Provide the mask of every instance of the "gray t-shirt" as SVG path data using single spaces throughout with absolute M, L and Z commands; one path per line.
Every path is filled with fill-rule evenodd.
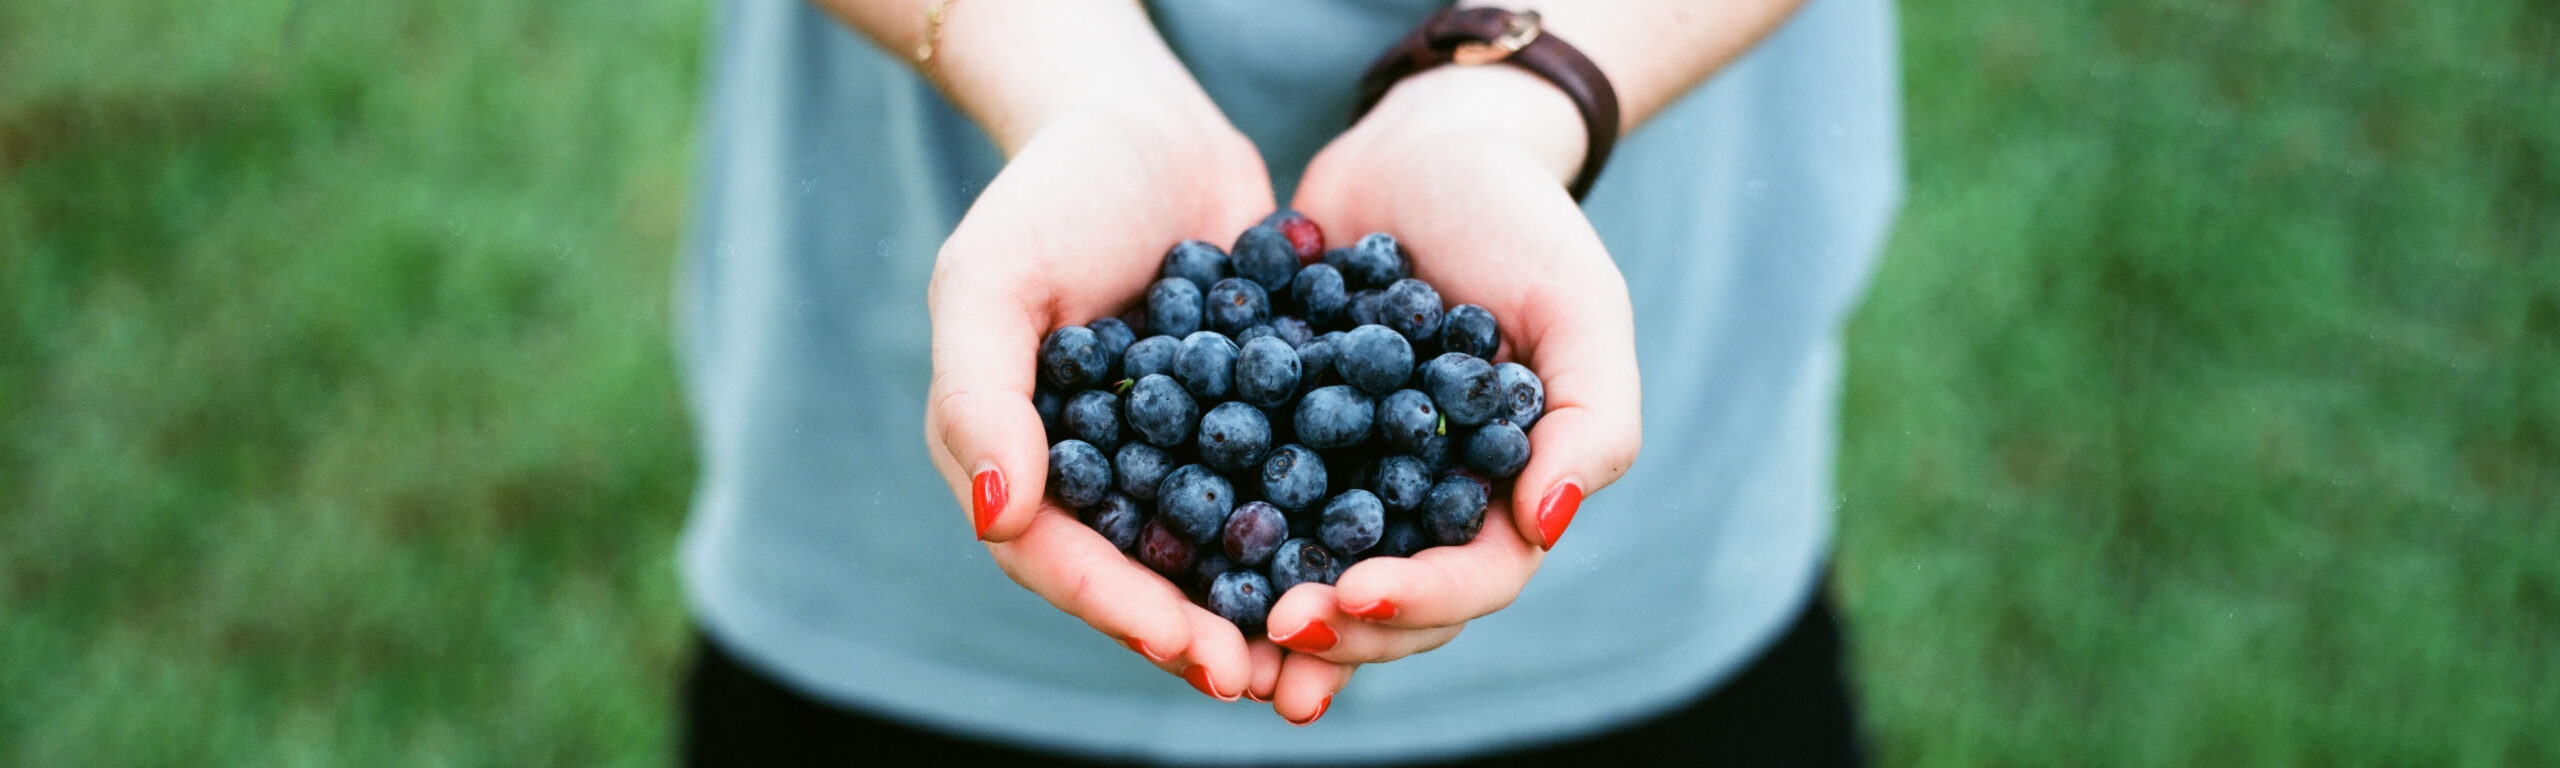
M 692 253 L 679 285 L 681 353 L 704 471 L 680 554 L 688 601 L 707 633 L 747 662 L 810 696 L 943 730 L 1081 754 L 1194 762 L 1442 757 L 1572 737 L 1663 710 L 1707 690 L 1764 647 L 1809 598 L 1829 546 L 1840 325 L 1860 292 L 1901 190 L 1892 8 L 1883 0 L 1812 0 L 1768 41 L 1625 140 L 1585 208 L 1631 285 L 1644 385 L 1645 451 L 1622 482 L 1594 496 L 1520 599 L 1436 652 L 1362 669 L 1318 724 L 1293 729 L 1260 704 L 1213 702 L 1008 581 L 975 541 L 923 449 L 921 422 L 929 371 L 925 288 L 935 249 L 1002 161 L 981 134 L 900 64 L 802 1 L 725 0 L 720 9 Z M 1162 0 L 1149 6 L 1165 35 L 1223 110 L 1264 152 L 1284 201 L 1308 158 L 1339 129 L 1366 61 L 1438 6 L 1415 0 Z

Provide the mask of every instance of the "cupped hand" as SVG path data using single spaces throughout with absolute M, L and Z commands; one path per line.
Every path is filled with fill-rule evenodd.
M 1173 584 L 1132 560 L 1045 495 L 1048 443 L 1032 401 L 1037 346 L 1049 329 L 1118 314 L 1134 303 L 1154 277 L 1165 249 L 1183 238 L 1223 239 L 1253 224 L 1274 207 L 1267 175 L 1250 143 L 1213 112 L 1098 110 L 1048 119 L 1016 151 L 966 213 L 938 255 L 929 290 L 933 367 L 924 434 L 932 458 L 995 561 L 1016 582 L 1210 695 L 1231 700 L 1246 691 L 1256 653 L 1276 669 L 1277 649 L 1252 650 L 1236 626 L 1191 603 Z
M 1634 461 L 1640 442 L 1640 396 L 1630 303 L 1624 279 L 1563 183 L 1579 167 L 1583 128 L 1561 93 L 1525 73 L 1502 67 L 1437 69 L 1401 83 L 1370 115 L 1319 153 L 1303 178 L 1294 207 L 1320 222 L 1330 237 L 1346 242 L 1372 230 L 1394 234 L 1412 255 L 1415 274 L 1437 288 L 1445 302 L 1482 304 L 1499 318 L 1505 357 L 1528 366 L 1544 379 L 1549 410 L 1529 431 L 1533 457 L 1506 492 L 1499 483 L 1483 529 L 1471 544 L 1427 549 L 1410 558 L 1373 558 L 1353 566 L 1332 585 L 1301 585 L 1280 598 L 1269 617 L 1270 637 L 1290 650 L 1267 692 L 1281 716 L 1299 723 L 1318 717 L 1358 664 L 1393 660 L 1439 647 L 1454 638 L 1466 622 L 1510 605 L 1571 521 L 1583 497 L 1617 480 Z

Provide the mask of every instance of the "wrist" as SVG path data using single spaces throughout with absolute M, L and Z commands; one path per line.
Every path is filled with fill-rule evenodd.
M 1561 183 L 1571 181 L 1581 170 L 1588 147 L 1587 129 L 1572 99 L 1556 86 L 1530 72 L 1508 65 L 1460 66 L 1435 67 L 1398 81 L 1353 130 L 1402 141 L 1432 143 L 1462 138 L 1491 139 L 1519 147 Z
M 920 65 L 921 73 L 988 134 L 1009 157 L 1047 126 L 1070 117 L 1152 127 L 1153 138 L 1213 144 L 1234 130 L 1162 40 L 1138 4 L 1127 0 L 961 0 L 949 3 L 934 41 L 932 58 Z

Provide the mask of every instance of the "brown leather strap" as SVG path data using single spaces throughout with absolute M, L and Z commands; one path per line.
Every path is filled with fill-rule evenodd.
M 1515 41 L 1524 24 L 1513 12 L 1496 8 L 1444 9 L 1432 16 L 1375 60 L 1359 83 L 1359 98 L 1352 117 L 1354 123 L 1367 114 L 1396 82 L 1419 72 L 1456 61 L 1463 45 L 1472 55 L 1517 65 L 1553 83 L 1567 94 L 1582 116 L 1589 137 L 1581 169 L 1568 188 L 1576 202 L 1583 199 L 1605 165 L 1619 133 L 1621 116 L 1614 89 L 1596 65 L 1572 46 L 1540 29 L 1529 36 L 1525 44 L 1505 54 L 1498 46 L 1508 33 Z M 1518 15 L 1534 28 L 1534 11 Z

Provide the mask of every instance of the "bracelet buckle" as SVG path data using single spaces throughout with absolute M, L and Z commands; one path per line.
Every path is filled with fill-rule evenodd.
M 1542 23 L 1537 11 L 1530 10 L 1513 13 L 1506 23 L 1504 31 L 1493 40 L 1480 42 L 1471 41 L 1459 43 L 1451 53 L 1451 63 L 1468 66 L 1496 63 L 1504 60 L 1536 40 L 1542 31 Z

